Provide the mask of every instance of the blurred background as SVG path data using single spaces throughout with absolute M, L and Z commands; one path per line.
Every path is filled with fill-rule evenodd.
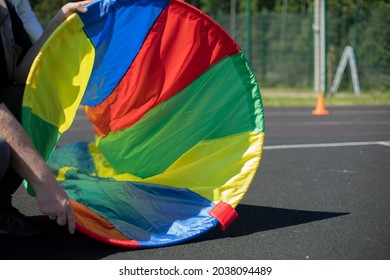
M 311 105 L 319 92 L 327 96 L 329 104 L 390 104 L 390 0 L 228 0 L 186 0 L 190 3 L 205 12 L 221 24 L 238 43 L 250 61 L 261 87 L 265 103 L 272 105 Z M 347 46 L 352 47 L 361 94 L 355 94 L 351 72 L 351 61 L 347 59 L 346 68 L 341 72 L 339 85 L 336 93 L 330 93 L 344 51 Z M 69 1 L 57 0 L 45 1 L 30 0 L 31 5 L 43 27 L 63 3 Z M 316 45 L 316 34 L 323 32 L 321 46 Z M 321 56 L 315 50 L 322 47 Z M 320 12 L 320 23 L 315 15 Z

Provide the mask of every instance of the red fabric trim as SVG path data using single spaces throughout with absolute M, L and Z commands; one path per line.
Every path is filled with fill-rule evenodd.
M 223 230 L 225 230 L 238 216 L 238 215 L 234 208 L 229 204 L 225 202 L 221 201 L 208 213 L 213 217 L 217 219 L 219 223 L 219 227 Z
M 77 230 L 86 235 L 96 240 L 113 245 L 121 247 L 129 248 L 133 249 L 137 249 L 141 248 L 139 243 L 135 241 L 130 239 L 128 240 L 120 240 L 108 238 L 104 237 L 93 232 L 83 227 L 77 223 L 76 222 L 76 226 Z

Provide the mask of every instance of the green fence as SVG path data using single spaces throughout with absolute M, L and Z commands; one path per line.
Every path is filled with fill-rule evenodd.
M 296 13 L 274 13 L 263 11 L 259 14 L 252 13 L 252 27 L 251 62 L 259 81 L 263 87 L 280 87 L 314 89 L 314 61 L 313 8 L 313 2 L 307 0 L 307 3 L 311 3 L 304 12 Z M 383 4 L 377 9 L 367 9 L 363 1 L 359 0 L 353 9 L 342 9 L 338 12 L 327 10 L 327 86 L 329 90 L 344 49 L 348 44 L 354 48 L 357 64 L 360 85 L 362 93 L 369 91 L 390 91 L 390 4 Z M 224 14 L 222 10 L 229 11 L 229 1 L 225 1 L 225 7 L 219 6 L 220 12 L 210 15 L 215 19 L 235 38 L 245 52 L 248 48 L 247 43 L 247 17 L 245 12 L 238 13 L 233 23 L 230 14 Z M 49 20 L 54 13 L 67 0 L 53 0 L 49 1 L 29 0 L 43 25 Z M 340 83 L 339 91 L 352 91 L 352 83 L 348 66 Z M 243 4 L 248 3 L 243 0 L 237 0 L 237 3 Z M 199 3 L 203 1 L 189 0 L 186 2 Z
M 252 65 L 261 84 L 266 87 L 313 88 L 314 78 L 314 54 L 313 15 L 310 11 L 304 14 L 300 13 L 271 13 L 264 11 L 259 15 L 252 15 Z M 366 11 L 361 10 L 353 11 L 346 10 L 341 13 L 327 11 L 327 88 L 330 88 L 344 49 L 348 44 L 354 48 L 357 63 L 359 79 L 362 92 L 373 91 L 390 91 L 390 9 L 383 8 Z M 247 33 L 246 14 L 237 14 L 235 24 L 230 24 L 231 15 L 225 14 L 212 15 L 236 40 L 245 52 L 247 48 Z M 339 91 L 353 91 L 352 86 L 350 70 L 348 65 L 341 81 Z M 231 30 L 234 25 L 236 30 Z

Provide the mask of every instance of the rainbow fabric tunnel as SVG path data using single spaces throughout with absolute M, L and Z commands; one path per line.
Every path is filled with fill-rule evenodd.
M 260 163 L 264 136 L 264 124 L 262 100 L 256 78 L 240 48 L 223 29 L 208 16 L 185 2 L 174 0 L 96 1 L 89 5 L 87 14 L 73 14 L 54 32 L 37 57 L 29 74 L 23 104 L 23 125 L 36 147 L 49 164 L 58 180 L 70 197 L 75 212 L 77 229 L 91 237 L 115 245 L 131 248 L 156 247 L 177 244 L 198 236 L 218 225 L 224 228 L 237 216 L 235 209 L 247 191 Z M 56 144 L 61 135 L 71 126 L 77 112 L 83 105 L 96 135 L 90 142 L 76 142 L 56 149 Z M 29 192 L 33 195 L 32 186 L 27 186 Z

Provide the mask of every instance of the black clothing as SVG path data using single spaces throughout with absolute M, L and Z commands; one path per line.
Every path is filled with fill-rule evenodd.
M 19 64 L 29 49 L 33 45 L 26 31 L 23 26 L 23 24 L 21 20 L 17 14 L 15 9 L 13 5 L 6 0 L 6 3 L 10 14 L 10 18 L 12 23 L 12 27 L 14 39 L 16 44 L 20 47 L 22 51 L 19 57 L 17 64 Z M 4 55 L 4 51 L 0 36 L 0 104 L 2 101 L 2 97 L 5 86 L 13 83 L 7 73 L 7 67 Z
M 4 103 L 10 111 L 16 118 L 21 123 L 21 109 L 24 89 L 24 85 L 16 85 L 9 76 L 8 73 L 3 44 L 2 43 L 2 39 L 0 36 L 0 103 Z M 15 192 L 22 182 L 22 180 L 9 164 L 9 156 L 6 142 L 2 140 L 2 148 L 0 151 L 5 154 L 0 154 L 0 159 L 2 162 L 2 169 L 6 169 L 5 173 L 0 176 L 0 208 L 10 207 L 11 203 L 11 195 Z M 12 4 L 6 0 L 6 4 L 8 8 L 12 25 L 12 30 L 14 41 L 18 46 L 19 52 L 21 49 L 21 54 L 18 58 L 17 64 L 19 64 L 29 49 L 33 45 L 28 35 L 23 26 L 22 22 L 16 12 Z
M 7 162 L 5 162 L 7 155 L 0 154 L 0 160 L 3 161 L 1 165 L 8 165 L 8 168 L 4 175 L 0 179 L 0 209 L 7 207 L 11 205 L 11 201 L 12 195 L 19 187 L 23 181 L 21 177 L 9 166 L 9 157 Z M 7 107 L 20 123 L 21 121 L 21 110 L 24 87 L 20 85 L 10 85 L 5 87 L 3 94 L 3 101 Z M 3 147 L 3 152 L 7 149 Z M 8 145 L 6 142 L 2 145 Z

